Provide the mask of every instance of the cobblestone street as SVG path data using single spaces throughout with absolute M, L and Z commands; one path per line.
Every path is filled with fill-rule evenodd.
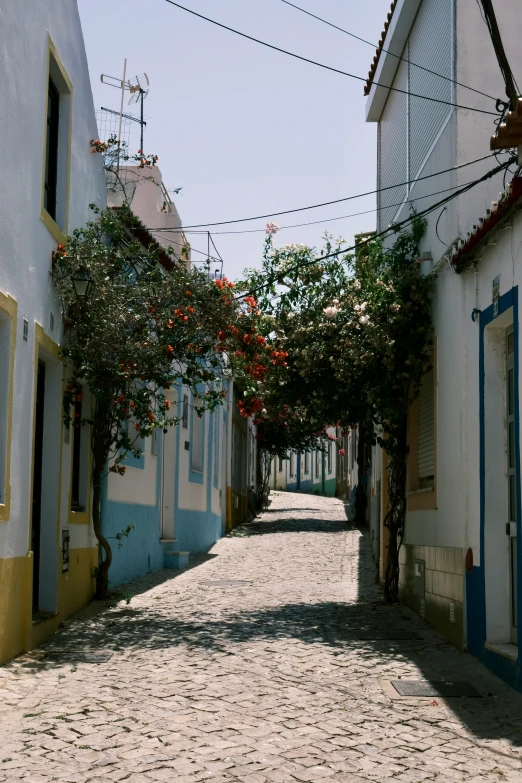
M 406 608 L 381 605 L 368 538 L 347 522 L 343 502 L 314 496 L 274 493 L 271 508 L 254 522 L 235 531 L 180 574 L 163 571 L 128 585 L 131 603 L 92 604 L 42 648 L 46 655 L 27 655 L 0 669 L 0 783 L 23 779 L 28 783 L 98 781 L 146 781 L 276 783 L 328 780 L 344 783 L 392 781 L 414 783 L 425 781 L 522 781 L 522 700 L 469 655 L 458 653 Z M 484 698 L 400 698 L 389 682 L 398 679 L 466 680 L 478 689 Z M 387 629 L 417 631 L 421 640 L 362 640 L 356 634 Z M 78 651 L 99 653 L 99 662 L 79 662 Z

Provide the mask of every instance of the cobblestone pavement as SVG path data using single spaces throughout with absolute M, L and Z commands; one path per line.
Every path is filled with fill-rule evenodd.
M 329 780 L 341 783 L 447 781 L 522 781 L 522 699 L 490 674 L 471 656 L 457 653 L 407 609 L 380 605 L 368 538 L 346 521 L 343 504 L 339 500 L 277 493 L 269 511 L 223 540 L 179 575 L 164 571 L 131 584 L 132 601 L 90 606 L 43 647 L 45 657 L 25 656 L 0 669 L 0 783 L 23 780 L 27 783 L 97 781 L 147 781 L 274 783 Z M 388 683 L 395 679 L 467 680 L 484 695 L 482 699 L 400 698 Z M 361 641 L 355 631 L 389 628 L 419 632 L 419 641 Z M 77 662 L 78 650 L 113 654 L 106 662 Z

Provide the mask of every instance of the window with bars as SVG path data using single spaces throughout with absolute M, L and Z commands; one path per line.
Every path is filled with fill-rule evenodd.
M 304 470 L 305 474 L 308 474 L 310 470 L 310 453 L 305 451 L 304 456 Z

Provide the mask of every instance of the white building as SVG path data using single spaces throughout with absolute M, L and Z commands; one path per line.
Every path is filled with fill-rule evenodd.
M 78 11 L 74 0 L 42 0 L 30 4 L 9 0 L 2 3 L 0 35 L 3 68 L 0 84 L 0 126 L 3 148 L 3 187 L 0 194 L 0 662 L 35 645 L 55 630 L 61 621 L 89 600 L 93 586 L 91 572 L 97 557 L 88 516 L 88 496 L 81 503 L 78 494 L 86 494 L 86 460 L 73 460 L 74 438 L 62 425 L 63 366 L 58 355 L 63 338 L 61 309 L 50 279 L 51 255 L 66 234 L 90 219 L 89 203 L 105 206 L 106 190 L 104 173 L 99 158 L 90 154 L 90 139 L 97 136 L 96 121 Z
M 519 421 L 518 404 L 518 288 L 520 272 L 519 248 L 518 189 L 506 198 L 506 220 L 492 221 L 490 232 L 484 231 L 484 245 L 466 243 L 467 232 L 474 236 L 479 219 L 504 188 L 499 174 L 431 214 L 421 248 L 426 272 L 434 268 L 438 274 L 432 310 L 436 339 L 432 371 L 425 377 L 420 396 L 410 410 L 407 513 L 404 543 L 401 552 L 401 596 L 457 645 L 467 648 L 520 688 L 516 624 L 520 610 L 517 556 L 520 545 Z M 475 0 L 395 0 L 367 85 L 367 120 L 378 123 L 378 187 L 397 185 L 379 195 L 377 231 L 408 217 L 409 201 L 414 201 L 417 212 L 433 204 L 455 188 L 472 181 L 496 165 L 495 157 L 460 169 L 455 168 L 488 154 L 495 116 L 448 105 L 452 103 L 495 113 L 495 97 L 505 98 L 505 89 L 488 32 Z M 506 0 L 494 5 L 507 54 L 520 81 L 519 41 L 522 34 L 522 17 L 517 0 Z M 464 248 L 456 261 L 465 271 L 456 276 L 451 253 L 460 240 Z M 390 90 L 376 83 L 392 85 L 410 94 Z M 437 98 L 443 103 L 431 102 L 410 93 Z M 493 293 L 499 304 L 497 316 L 491 303 Z M 417 66 L 431 69 L 445 78 L 428 73 Z M 464 88 L 467 84 L 492 98 Z M 444 170 L 449 172 L 421 179 Z

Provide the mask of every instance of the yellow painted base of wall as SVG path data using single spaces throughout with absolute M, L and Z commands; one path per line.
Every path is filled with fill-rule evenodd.
M 226 491 L 226 531 L 227 533 L 246 520 L 248 504 L 248 499 L 246 495 L 241 495 L 235 492 L 232 488 L 227 486 Z
M 425 566 L 424 619 L 459 649 L 463 649 L 463 625 L 464 621 L 463 598 L 464 563 L 462 550 L 458 548 L 403 545 L 400 552 L 399 598 L 420 615 L 420 597 L 414 594 L 414 574 L 415 560 L 424 560 Z M 450 603 L 454 604 L 454 622 L 450 618 Z
M 32 608 L 32 593 L 33 563 L 32 552 L 25 557 L 6 559 L 0 559 L 0 664 L 18 655 L 37 647 L 54 633 L 62 622 L 84 606 L 92 599 L 94 591 L 94 581 L 92 577 L 92 569 L 97 564 L 98 552 L 96 548 L 70 550 L 70 571 L 57 574 L 57 599 L 58 613 L 33 625 Z
M 18 557 L 7 559 L 0 559 L 0 663 L 4 662 L 25 650 L 27 629 L 28 582 L 31 575 L 30 568 L 32 561 L 31 557 Z

